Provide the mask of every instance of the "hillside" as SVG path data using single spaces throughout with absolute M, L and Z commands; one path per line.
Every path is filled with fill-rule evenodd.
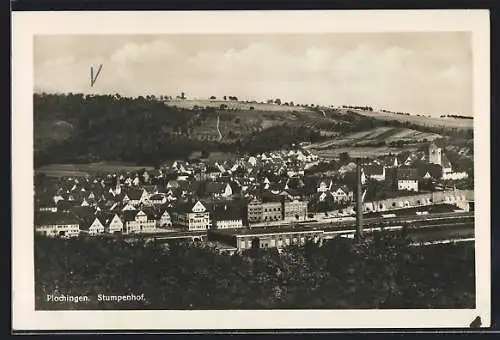
M 111 161 L 145 165 L 154 165 L 168 159 L 183 159 L 195 152 L 205 151 L 227 153 L 258 153 L 282 148 L 301 142 L 311 142 L 317 150 L 337 150 L 342 146 L 359 150 L 363 146 L 378 146 L 398 148 L 411 143 L 434 139 L 441 134 L 453 135 L 458 140 L 472 138 L 471 133 L 455 132 L 445 128 L 423 127 L 405 122 L 379 120 L 356 112 L 328 108 L 296 107 L 274 104 L 262 104 L 246 110 L 246 102 L 233 102 L 239 107 L 199 107 L 194 105 L 190 108 L 171 106 L 172 102 L 194 103 L 193 101 L 179 100 L 166 103 L 151 96 L 134 98 L 125 98 L 117 95 L 98 96 L 78 94 L 34 94 L 34 153 L 36 166 L 58 163 L 95 163 Z M 212 101 L 216 106 L 220 101 Z
M 155 164 L 166 159 L 176 159 L 188 157 L 192 152 L 200 150 L 230 152 L 260 152 L 267 151 L 303 141 L 316 142 L 322 140 L 322 131 L 333 131 L 339 126 L 353 127 L 353 123 L 315 111 L 298 108 L 296 112 L 252 110 L 206 108 L 183 108 L 170 106 L 152 97 L 125 98 L 118 96 L 97 96 L 77 94 L 34 94 L 34 116 L 35 164 L 38 166 L 55 163 L 89 163 L 107 161 L 118 161 L 145 164 Z

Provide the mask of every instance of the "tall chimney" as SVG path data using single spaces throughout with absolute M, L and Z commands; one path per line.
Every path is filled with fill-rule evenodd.
M 362 236 L 363 232 L 363 211 L 362 192 L 361 169 L 361 162 L 358 158 L 356 166 L 356 183 L 357 181 L 356 190 L 356 238 L 358 239 Z

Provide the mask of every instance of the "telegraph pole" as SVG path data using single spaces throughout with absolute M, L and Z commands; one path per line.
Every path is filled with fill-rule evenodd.
M 361 173 L 362 175 L 361 166 L 361 160 L 358 158 L 356 161 L 356 218 L 356 239 L 360 239 L 363 234 L 363 203 L 362 184 Z

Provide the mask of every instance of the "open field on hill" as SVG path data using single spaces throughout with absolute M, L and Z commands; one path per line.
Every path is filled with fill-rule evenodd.
M 179 108 L 186 108 L 191 109 L 195 107 L 205 107 L 220 108 L 221 104 L 227 105 L 228 110 L 229 109 L 250 110 L 250 107 L 254 107 L 255 110 L 267 111 L 290 112 L 298 111 L 299 112 L 310 112 L 310 110 L 306 108 L 299 106 L 292 106 L 272 104 L 262 103 L 249 103 L 240 101 L 222 100 L 196 99 L 173 99 L 171 100 L 165 101 L 165 105 L 170 106 L 175 106 Z
M 200 140 L 219 140 L 219 133 L 217 127 L 218 115 L 219 117 L 219 129 L 222 136 L 222 142 L 233 142 L 250 134 L 262 131 L 269 128 L 283 125 L 307 127 L 321 131 L 323 135 L 336 135 L 337 131 L 333 131 L 333 126 L 340 121 L 333 117 L 325 117 L 320 113 L 312 111 L 292 112 L 255 110 L 217 110 L 217 112 L 202 112 L 197 116 L 196 123 L 192 125 L 191 135 Z
M 315 149 L 310 150 L 321 158 L 327 160 L 331 160 L 339 158 L 341 154 L 347 152 L 351 158 L 373 158 L 391 153 L 394 154 L 398 154 L 404 151 L 415 151 L 419 148 L 415 146 L 404 146 L 400 148 L 383 146 L 381 147 L 341 147 L 337 148 L 314 150 Z
M 136 171 L 142 169 L 151 170 L 154 168 L 150 166 L 142 166 L 118 162 L 101 162 L 99 163 L 77 164 L 54 164 L 43 166 L 36 170 L 36 172 L 45 174 L 50 177 L 82 176 L 86 176 L 101 172 L 128 171 Z
M 312 144 L 306 147 L 307 149 L 316 150 L 320 150 L 345 146 L 360 146 L 372 143 L 381 143 L 385 142 L 387 144 L 398 141 L 402 141 L 410 143 L 416 143 L 430 141 L 443 137 L 438 134 L 418 131 L 404 128 L 382 127 L 378 127 L 376 128 L 359 132 L 352 133 L 334 138 L 330 140 L 318 143 Z
M 365 116 L 383 120 L 396 120 L 400 122 L 407 122 L 424 126 L 433 127 L 445 127 L 450 128 L 469 129 L 473 129 L 473 119 L 464 119 L 446 118 L 430 117 L 411 115 L 407 116 L 393 113 L 374 111 L 357 110 L 351 109 L 352 111 Z

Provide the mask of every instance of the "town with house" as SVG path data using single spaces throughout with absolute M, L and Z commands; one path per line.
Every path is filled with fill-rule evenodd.
M 83 177 L 66 177 L 45 179 L 46 184 L 37 187 L 35 198 L 35 231 L 51 237 L 66 238 L 83 236 L 149 234 L 191 235 L 217 231 L 212 238 L 223 244 L 234 245 L 233 239 L 249 237 L 256 233 L 289 233 L 291 237 L 278 240 L 288 244 L 295 240 L 304 241 L 305 237 L 317 237 L 317 230 L 308 229 L 305 223 L 324 215 L 347 216 L 354 215 L 354 207 L 356 187 L 356 160 L 349 160 L 326 171 L 314 172 L 315 168 L 325 161 L 301 146 L 291 150 L 271 152 L 245 157 L 231 161 L 213 161 L 200 159 L 189 161 L 174 161 L 164 164 L 155 170 L 128 171 Z M 365 161 L 361 164 L 361 182 L 364 188 L 363 201 L 372 201 L 387 197 L 402 197 L 414 194 L 444 190 L 443 182 L 450 183 L 468 178 L 467 172 L 452 167 L 442 148 L 430 143 L 424 151 L 412 152 L 405 155 L 388 155 Z M 280 246 L 274 238 L 267 246 Z M 250 247 L 250 243 L 243 242 L 242 248 Z

